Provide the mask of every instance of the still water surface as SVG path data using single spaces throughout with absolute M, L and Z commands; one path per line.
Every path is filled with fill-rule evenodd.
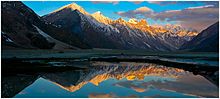
M 7 78 L 6 77 L 5 81 L 14 79 L 13 80 L 15 84 L 10 84 L 15 87 L 14 90 L 5 92 L 12 92 L 9 95 L 13 93 L 15 97 L 58 97 L 85 97 L 96 98 L 103 97 L 107 98 L 114 97 L 218 97 L 218 87 L 212 83 L 204 77 L 200 75 L 195 75 L 191 72 L 180 69 L 153 64 L 143 63 L 133 63 L 129 62 L 125 63 L 110 63 L 96 62 L 91 65 L 89 69 L 83 70 L 78 70 L 55 73 L 42 73 L 36 76 L 24 75 L 19 75 L 15 77 Z

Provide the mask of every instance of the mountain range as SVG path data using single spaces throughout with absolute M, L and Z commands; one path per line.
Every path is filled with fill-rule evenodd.
M 198 38 L 208 38 L 217 37 L 213 42 L 218 42 L 218 37 L 216 36 L 199 36 L 205 31 L 207 35 L 210 31 L 214 35 L 218 35 L 218 30 L 216 31 L 217 28 L 213 28 L 207 29 L 199 33 L 196 30 L 183 28 L 179 25 L 173 25 L 157 26 L 149 25 L 146 20 L 142 19 L 139 21 L 133 18 L 128 21 L 121 18 L 113 20 L 105 16 L 99 11 L 91 14 L 86 11 L 80 6 L 75 3 L 70 4 L 62 7 L 48 14 L 41 17 L 21 2 L 8 2 L 3 1 L 1 6 L 2 10 L 2 32 L 1 32 L 3 43 L 3 48 L 13 47 L 26 48 L 30 48 L 34 49 L 38 48 L 43 49 L 85 49 L 95 48 L 114 49 L 118 49 L 133 50 L 140 49 L 150 51 L 176 51 L 180 49 L 183 50 L 191 50 L 190 47 L 184 47 L 187 46 L 193 46 L 191 42 L 197 42 Z M 193 48 L 192 50 L 195 51 L 209 47 L 201 47 Z M 196 46 L 200 46 L 209 43 L 204 43 L 203 44 L 199 44 Z M 217 51 L 212 49 L 211 49 L 207 51 Z M 206 51 L 205 49 L 200 51 Z

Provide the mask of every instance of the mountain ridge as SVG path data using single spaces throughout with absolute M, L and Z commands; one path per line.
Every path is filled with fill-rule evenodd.
M 171 51 L 176 50 L 185 42 L 189 40 L 197 34 L 192 35 L 188 36 L 187 33 L 185 33 L 184 37 L 180 36 L 165 28 L 162 28 L 165 30 L 157 31 L 156 32 L 157 27 L 150 26 L 148 25 L 146 20 L 143 19 L 139 21 L 135 19 L 131 19 L 130 21 L 125 21 L 124 19 L 120 18 L 117 20 L 113 20 L 105 16 L 100 12 L 99 11 L 92 14 L 86 14 L 82 13 L 75 8 L 71 8 L 77 10 L 70 10 L 64 9 L 68 6 L 64 6 L 59 12 L 43 16 L 44 19 L 54 24 L 58 25 L 62 23 L 61 20 L 64 21 L 71 20 L 78 21 L 78 23 L 74 23 L 62 24 L 70 29 L 77 27 L 79 29 L 78 33 L 83 41 L 87 42 L 88 44 L 94 48 L 100 48 L 121 49 L 143 49 L 147 50 L 164 51 Z M 69 17 L 66 15 L 73 16 L 78 16 L 78 18 Z M 86 36 L 90 35 L 91 39 Z M 181 32 L 180 28 L 177 32 Z M 183 31 L 186 32 L 190 32 L 192 31 Z M 176 40 L 180 40 L 177 43 Z
M 212 52 L 218 52 L 219 50 L 219 41 L 218 43 L 219 37 L 218 39 L 219 35 L 219 22 L 217 22 L 213 24 L 205 29 L 190 41 L 185 43 L 180 49 L 181 50 L 196 51 Z
M 24 48 L 48 48 L 50 49 L 57 48 L 58 44 L 61 50 L 64 47 L 68 49 L 71 48 L 75 49 L 82 48 L 98 48 L 111 49 L 134 50 L 159 51 L 176 51 L 182 48 L 186 43 L 190 41 L 199 34 L 196 30 L 184 28 L 177 24 L 167 24 L 163 26 L 155 25 L 149 25 L 146 19 L 139 19 L 139 20 L 132 18 L 127 21 L 121 18 L 114 20 L 111 19 L 102 14 L 102 12 L 98 11 L 92 14 L 85 11 L 84 8 L 74 3 L 69 4 L 58 9 L 48 14 L 41 17 L 36 14 L 36 13 L 21 2 L 7 2 L 3 2 L 2 9 L 3 7 L 3 25 L 2 38 L 4 41 L 3 45 L 22 46 L 22 44 Z M 7 24 L 13 22 L 20 24 L 25 28 L 23 30 L 21 26 L 14 26 L 17 24 Z M 17 21 L 18 17 L 22 20 Z M 6 20 L 6 17 L 9 17 L 9 20 Z M 34 35 L 34 39 L 30 38 Z M 13 14 L 18 13 L 17 16 Z M 46 42 L 44 43 L 37 43 L 39 42 Z M 25 17 L 22 19 L 23 15 Z

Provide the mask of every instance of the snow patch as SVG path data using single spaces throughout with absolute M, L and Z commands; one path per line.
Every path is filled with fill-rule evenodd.
M 6 36 L 6 33 L 2 32 L 0 33 L 4 34 L 2 36 L 6 38 L 6 42 L 8 42 L 13 43 L 13 42 L 10 38 Z
M 44 32 L 36 26 L 34 25 L 33 25 L 37 30 L 39 34 L 40 34 L 44 37 L 45 37 L 47 41 L 51 42 L 55 42 L 56 44 L 54 47 L 54 49 L 59 48 L 57 49 L 62 48 L 69 48 L 80 49 L 76 47 L 74 47 L 72 46 L 67 44 L 55 39 L 46 33 Z
M 152 47 L 147 43 L 145 41 L 144 44 L 148 46 L 150 48 Z
M 37 26 L 33 25 L 37 30 L 39 34 L 40 34 L 44 37 L 49 41 L 51 42 L 55 40 L 55 39 L 50 36 L 38 28 Z

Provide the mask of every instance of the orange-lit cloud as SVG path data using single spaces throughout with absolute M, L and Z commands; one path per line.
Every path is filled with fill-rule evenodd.
M 123 96 L 117 96 L 116 94 L 112 93 L 91 93 L 90 95 L 89 93 L 89 98 L 137 98 L 139 97 L 135 95 Z
M 218 21 L 219 21 L 219 9 L 214 7 L 210 5 L 205 6 L 191 7 L 181 10 L 172 10 L 159 13 L 158 13 L 154 16 L 150 18 L 152 18 L 156 20 L 165 20 L 167 19 L 169 21 L 177 21 L 183 26 L 188 28 L 192 27 L 197 30 L 200 31 L 204 29 L 214 23 Z
M 107 94 L 109 93 L 104 94 L 106 93 L 93 93 L 89 95 L 89 98 L 115 98 L 117 96 L 115 94 L 111 93 Z
M 143 0 L 139 0 L 141 1 L 127 1 L 129 2 L 133 2 L 135 4 L 139 4 L 145 1 Z
M 145 6 L 144 7 L 140 7 L 134 10 L 130 10 L 125 12 L 123 11 L 117 12 L 115 13 L 123 17 L 134 18 L 136 18 L 138 14 L 139 15 L 143 15 L 152 14 L 153 12 L 153 10 Z
M 213 3 L 212 1 L 212 4 L 201 6 L 194 7 L 190 7 L 185 9 L 179 10 L 171 10 L 160 12 L 155 12 L 151 9 L 147 7 L 141 7 L 134 10 L 127 11 L 123 12 L 124 11 L 117 12 L 115 13 L 123 17 L 132 18 L 140 18 L 138 17 L 145 18 L 152 18 L 150 19 L 165 21 L 165 20 L 170 21 L 174 21 L 186 28 L 193 28 L 199 31 L 203 30 L 204 29 L 210 25 L 218 21 L 219 19 L 219 8 L 215 6 L 217 5 L 212 5 Z

